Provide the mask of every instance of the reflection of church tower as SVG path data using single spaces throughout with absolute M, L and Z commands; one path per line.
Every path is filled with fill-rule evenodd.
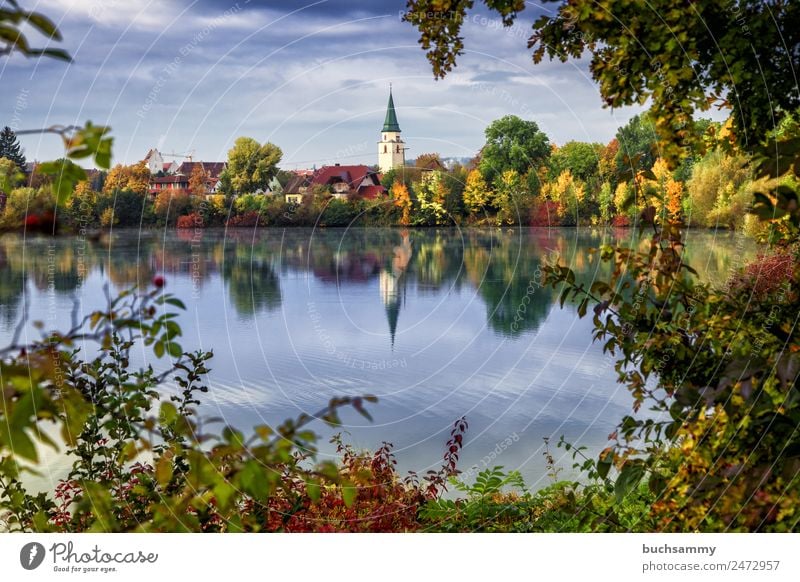
M 401 245 L 395 247 L 391 270 L 385 269 L 380 272 L 379 279 L 379 284 L 382 300 L 385 306 L 388 321 L 392 348 L 394 343 L 401 305 L 405 299 L 405 274 L 412 256 L 412 250 L 408 232 L 403 230 L 401 234 L 403 239 Z
M 399 289 L 399 282 L 397 278 L 387 270 L 382 270 L 379 276 L 379 282 L 382 300 L 385 306 L 391 341 L 391 345 L 393 348 L 402 300 L 404 298 L 404 290 Z
M 390 93 L 385 120 L 381 134 L 381 140 L 378 144 L 378 164 L 380 172 L 386 172 L 394 168 L 398 168 L 405 165 L 404 157 L 405 145 L 401 138 L 401 131 L 397 119 L 395 111 L 391 89 L 390 86 Z

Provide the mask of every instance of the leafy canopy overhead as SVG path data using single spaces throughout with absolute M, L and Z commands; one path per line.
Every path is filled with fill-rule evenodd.
M 61 41 L 62 37 L 52 20 L 40 13 L 21 9 L 15 0 L 1 0 L 0 5 L 0 55 L 8 55 L 13 52 L 17 52 L 29 57 L 45 56 L 67 61 L 72 61 L 70 56 L 64 49 L 50 48 L 39 49 L 31 47 L 23 31 L 26 25 L 53 41 Z
M 544 15 L 535 22 L 528 45 L 537 64 L 546 56 L 564 61 L 591 53 L 590 70 L 606 106 L 615 107 L 651 102 L 653 115 L 665 158 L 680 158 L 693 134 L 691 130 L 693 112 L 707 109 L 714 103 L 731 108 L 738 144 L 751 150 L 789 112 L 800 106 L 796 72 L 800 66 L 800 3 L 786 0 L 722 0 L 682 3 L 669 0 L 634 2 L 627 0 L 562 0 L 553 15 Z M 455 66 L 457 56 L 463 53 L 462 25 L 475 4 L 474 0 L 409 0 L 405 19 L 420 30 L 420 45 L 425 49 L 436 77 L 443 77 Z M 488 8 L 500 14 L 506 26 L 510 26 L 526 4 L 519 0 L 483 0 Z

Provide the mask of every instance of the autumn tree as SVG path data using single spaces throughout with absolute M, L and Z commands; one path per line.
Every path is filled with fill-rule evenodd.
M 165 189 L 158 192 L 154 205 L 154 211 L 157 218 L 165 224 L 174 224 L 179 216 L 187 215 L 192 210 L 192 202 L 190 196 L 186 191 L 178 189 Z
M 747 185 L 753 174 L 747 166 L 747 158 L 740 154 L 730 155 L 717 148 L 694 165 L 691 179 L 687 182 L 688 198 L 688 220 L 691 225 L 700 226 L 715 226 L 720 223 L 726 226 L 732 222 L 741 222 L 747 204 L 751 198 Z M 730 210 L 734 206 L 740 216 L 733 221 Z
M 542 192 L 546 198 L 558 204 L 558 214 L 564 224 L 571 225 L 578 224 L 580 217 L 582 208 L 582 204 L 585 198 L 585 185 L 579 180 L 574 177 L 568 168 L 562 172 L 555 181 L 548 183 L 543 187 Z
M 425 153 L 420 155 L 416 158 L 415 165 L 417 167 L 432 170 L 439 170 L 445 167 L 444 166 L 439 153 Z
M 598 165 L 598 172 L 599 176 L 602 181 L 611 183 L 612 187 L 617 181 L 617 172 L 616 157 L 619 150 L 619 142 L 615 137 L 607 145 L 603 147 L 599 154 Z
M 0 192 L 8 193 L 15 187 L 22 177 L 22 175 L 18 167 L 14 161 L 4 157 L 0 157 Z
M 495 181 L 492 201 L 492 205 L 497 209 L 497 221 L 498 225 L 507 224 L 511 225 L 520 222 L 520 208 L 519 201 L 524 187 L 522 178 L 516 170 L 512 169 L 508 169 L 501 174 Z
M 208 174 L 202 166 L 202 165 L 195 166 L 189 179 L 189 192 L 194 196 L 202 197 L 206 195 L 207 191 Z
M 151 176 L 147 166 L 143 161 L 136 164 L 126 166 L 119 163 L 109 171 L 106 177 L 103 187 L 103 193 L 109 194 L 125 190 L 131 191 L 144 196 L 148 193 Z
M 653 179 L 647 179 L 642 176 L 638 179 L 638 184 L 644 196 L 644 203 L 654 207 L 657 215 L 662 220 L 678 221 L 682 213 L 683 193 L 683 185 L 676 180 L 666 161 L 662 158 L 658 158 L 653 165 L 652 171 Z
M 467 176 L 466 184 L 463 194 L 464 205 L 472 215 L 483 211 L 492 198 L 493 195 L 481 172 L 477 169 L 473 169 Z
M 394 206 L 400 210 L 401 216 L 399 222 L 400 225 L 406 226 L 410 225 L 410 212 L 411 214 L 412 203 L 408 189 L 404 183 L 400 181 L 395 181 L 392 186 L 391 193 Z
M 418 210 L 414 218 L 414 224 L 420 226 L 430 226 L 446 224 L 447 218 L 447 213 L 443 205 L 446 195 L 443 177 L 441 172 L 436 171 L 432 172 L 425 172 L 420 181 L 416 184 L 414 189 L 417 198 Z

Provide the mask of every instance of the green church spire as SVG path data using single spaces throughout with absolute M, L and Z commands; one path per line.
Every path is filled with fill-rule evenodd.
M 391 86 L 390 87 L 390 93 L 384 125 L 382 131 L 385 132 L 401 132 L 397 119 L 392 95 Z

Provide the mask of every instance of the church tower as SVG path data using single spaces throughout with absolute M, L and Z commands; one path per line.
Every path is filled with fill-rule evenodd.
M 401 131 L 397 119 L 390 85 L 390 93 L 386 115 L 383 127 L 381 133 L 381 141 L 378 142 L 378 163 L 380 172 L 384 173 L 392 169 L 401 167 L 405 165 L 405 145 L 400 136 Z

